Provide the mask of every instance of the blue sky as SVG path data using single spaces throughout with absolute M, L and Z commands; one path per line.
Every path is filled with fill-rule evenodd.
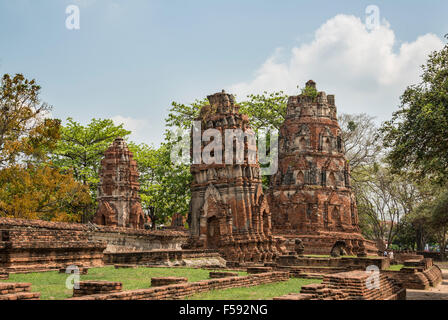
M 443 35 L 448 33 L 448 1 L 284 1 L 240 0 L 177 1 L 61 0 L 0 0 L 0 73 L 23 73 L 29 78 L 34 78 L 42 85 L 42 99 L 54 106 L 52 116 L 63 119 L 70 117 L 85 124 L 92 118 L 113 118 L 135 132 L 132 138 L 138 142 L 157 144 L 162 140 L 165 119 L 172 100 L 186 103 L 224 89 L 242 98 L 248 93 L 266 90 L 283 90 L 290 94 L 297 93 L 296 86 L 311 78 L 316 80 L 319 89 L 335 94 L 339 112 L 365 112 L 377 116 L 380 121 L 387 119 L 397 106 L 399 97 L 405 86 L 418 81 L 419 68 L 430 51 L 441 48 L 444 42 Z M 373 32 L 364 30 L 365 8 L 373 4 L 380 9 L 381 27 Z M 65 9 L 70 3 L 80 7 L 80 30 L 68 30 L 65 25 L 66 16 Z

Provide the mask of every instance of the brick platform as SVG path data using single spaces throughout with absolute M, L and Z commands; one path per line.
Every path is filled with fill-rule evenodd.
M 164 250 L 142 251 L 108 253 L 104 253 L 104 260 L 105 264 L 134 265 L 165 265 L 169 266 L 176 265 L 186 265 L 189 260 L 193 260 L 197 261 L 202 260 L 206 265 L 208 259 L 216 267 L 225 267 L 225 261 L 216 250 L 198 249 L 196 250 Z
M 39 300 L 41 294 L 36 292 L 31 292 L 31 283 L 0 283 L 0 300 Z
M 0 242 L 0 268 L 10 273 L 35 272 L 51 270 L 57 270 L 68 265 L 85 266 L 103 266 L 103 252 L 106 247 L 104 242 L 90 241 L 87 231 L 87 226 L 77 224 L 50 222 L 35 220 L 28 220 L 0 218 L 0 231 L 1 235 L 0 239 L 5 240 Z
M 252 274 L 264 273 L 268 272 L 272 272 L 272 267 L 263 267 L 256 266 L 252 267 L 248 267 L 247 269 L 247 273 Z
M 432 259 L 428 258 L 417 260 L 416 259 L 410 260 L 404 262 L 405 266 L 402 269 L 397 271 L 393 270 L 385 270 L 381 272 L 389 277 L 394 279 L 400 282 L 407 289 L 427 290 L 430 287 L 436 287 L 441 283 L 442 279 L 442 273 L 439 267 L 433 264 Z
M 356 270 L 365 270 L 368 266 L 373 265 L 377 266 L 381 270 L 385 270 L 389 268 L 390 264 L 390 259 L 386 257 L 342 257 L 338 258 L 316 257 L 300 257 L 292 255 L 287 255 L 281 256 L 277 259 L 277 267 L 287 267 L 285 266 L 295 267 L 334 268 L 345 268 L 345 271 Z
M 157 287 L 170 285 L 174 284 L 187 283 L 188 281 L 189 280 L 185 277 L 155 277 L 151 278 L 151 287 Z
M 213 271 L 209 273 L 209 277 L 213 279 L 218 278 L 235 277 L 239 276 L 238 273 L 232 272 L 219 272 Z
M 123 264 L 115 264 L 114 267 L 116 269 L 136 269 L 138 266 L 139 265 Z
M 4 272 L 0 272 L 0 280 L 5 280 L 9 279 L 9 274 Z
M 84 275 L 88 274 L 88 272 L 89 268 L 81 267 L 79 269 L 79 274 L 83 274 Z M 67 268 L 65 267 L 59 269 L 59 273 L 67 273 Z M 70 270 L 72 271 L 68 273 L 73 273 L 74 270 Z
M 406 289 L 397 281 L 388 277 L 383 274 L 379 274 L 379 286 L 370 288 L 367 284 L 371 274 L 364 271 L 352 271 L 341 273 L 326 275 L 322 283 L 303 286 L 300 294 L 291 294 L 274 298 L 274 300 L 404 300 L 406 297 Z
M 79 281 L 79 289 L 73 288 L 73 297 L 78 297 L 88 295 L 113 293 L 122 291 L 122 283 L 118 282 L 102 281 Z
M 206 292 L 212 290 L 216 290 L 240 287 L 250 287 L 268 283 L 271 283 L 289 280 L 289 272 L 270 272 L 268 273 L 257 274 L 246 276 L 230 277 L 178 284 L 145 289 L 126 291 L 110 294 L 99 294 L 74 298 L 69 299 L 72 300 L 165 300 L 182 299 L 186 297 L 197 293 Z

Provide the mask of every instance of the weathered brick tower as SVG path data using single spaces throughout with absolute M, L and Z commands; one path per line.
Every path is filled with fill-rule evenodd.
M 363 238 L 358 227 L 358 216 L 355 198 L 350 182 L 350 168 L 345 156 L 344 147 L 341 138 L 341 131 L 338 123 L 334 95 L 327 95 L 323 92 L 316 92 L 316 83 L 311 80 L 306 83 L 308 93 L 289 97 L 287 107 L 287 114 L 279 134 L 279 168 L 277 174 L 272 177 L 269 195 L 269 202 L 272 214 L 274 233 L 289 238 L 299 238 L 303 241 L 305 248 L 305 253 L 314 254 L 329 254 L 335 244 L 345 246 L 346 254 L 356 254 L 363 249 L 372 254 L 377 252 L 374 243 Z
M 127 145 L 122 138 L 117 138 L 104 154 L 99 174 L 100 178 L 100 185 L 98 191 L 98 209 L 94 218 L 94 223 L 107 226 L 135 228 L 140 229 L 144 227 L 145 220 L 145 216 L 142 209 L 139 194 L 138 171 L 136 162 L 133 158 L 133 154 L 129 150 Z
M 275 257 L 284 251 L 281 240 L 272 236 L 271 227 L 271 215 L 267 201 L 262 189 L 262 184 L 259 165 L 257 160 L 256 145 L 253 132 L 249 126 L 249 120 L 247 116 L 239 113 L 239 106 L 235 105 L 233 96 L 224 92 L 208 96 L 210 105 L 202 108 L 200 117 L 196 120 L 201 122 L 201 127 L 198 145 L 198 134 L 193 133 L 193 143 L 192 154 L 197 164 L 191 165 L 191 171 L 193 178 L 191 189 L 192 196 L 190 205 L 189 222 L 191 236 L 190 241 L 186 248 L 206 248 L 219 250 L 228 261 L 247 262 L 271 261 Z M 216 142 L 222 149 L 222 161 L 204 163 L 203 152 L 212 142 Z M 237 143 L 229 134 L 231 129 L 244 133 L 246 138 L 240 136 L 243 149 L 242 157 L 238 158 Z M 222 137 L 219 143 L 216 137 L 212 140 L 202 138 L 214 130 Z M 211 153 L 217 158 L 219 151 L 214 149 Z M 231 143 L 226 149 L 225 139 L 230 139 Z

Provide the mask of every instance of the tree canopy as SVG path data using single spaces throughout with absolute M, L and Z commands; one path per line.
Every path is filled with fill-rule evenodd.
M 392 119 L 384 124 L 383 129 L 385 146 L 391 149 L 387 158 L 395 172 L 407 170 L 412 171 L 417 179 L 427 178 L 429 177 L 443 184 L 448 182 L 448 44 L 443 49 L 432 53 L 426 64 L 422 66 L 423 73 L 419 84 L 408 86 L 401 98 L 401 105 L 399 110 L 393 114 Z

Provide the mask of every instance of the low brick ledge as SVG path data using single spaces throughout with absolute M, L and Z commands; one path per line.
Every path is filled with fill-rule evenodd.
M 171 300 L 182 299 L 193 294 L 215 290 L 240 287 L 250 287 L 268 283 L 285 281 L 289 280 L 289 272 L 274 271 L 274 272 L 261 273 L 245 276 L 230 277 L 215 279 L 204 280 L 195 282 L 176 284 L 145 289 L 132 290 L 109 294 L 97 294 L 70 298 L 66 300 Z
M 95 294 L 103 294 L 121 292 L 122 290 L 122 282 L 100 281 L 91 280 L 87 281 L 79 281 L 79 289 L 73 288 L 73 297 L 77 297 Z
M 151 287 L 156 287 L 165 286 L 173 284 L 187 283 L 188 281 L 189 280 L 185 277 L 152 277 L 151 280 Z
M 211 271 L 210 273 L 209 271 L 209 278 L 214 279 L 218 278 L 235 277 L 239 276 L 240 275 L 236 272 L 215 271 Z

